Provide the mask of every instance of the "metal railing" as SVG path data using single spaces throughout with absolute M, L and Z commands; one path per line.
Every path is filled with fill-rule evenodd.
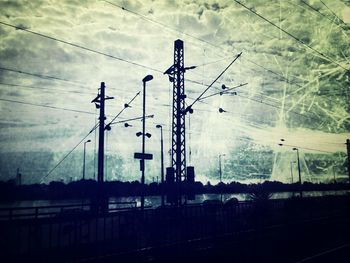
M 0 229 L 1 235 L 0 250 L 6 252 L 8 256 L 22 258 L 29 256 L 35 259 L 49 255 L 53 255 L 62 260 L 95 257 L 116 253 L 123 253 L 148 248 L 155 248 L 178 243 L 190 243 L 194 240 L 202 240 L 226 235 L 237 236 L 256 227 L 271 226 L 278 224 L 288 224 L 298 221 L 320 218 L 344 211 L 349 206 L 349 198 L 330 199 L 318 198 L 291 201 L 285 200 L 271 200 L 260 205 L 253 202 L 241 202 L 231 205 L 195 205 L 179 207 L 165 207 L 141 210 L 134 204 L 133 208 L 125 210 L 111 208 L 108 212 L 100 214 L 86 213 L 65 213 L 64 208 L 74 209 L 75 205 L 61 206 L 53 206 L 63 212 L 57 213 L 53 216 L 46 216 L 46 212 L 39 212 L 44 207 L 33 208 L 34 210 L 29 218 L 16 217 L 12 214 L 11 220 L 0 220 Z
M 38 206 L 16 207 L 12 207 L 0 208 L 0 220 L 32 219 L 43 218 L 62 216 L 67 215 L 81 214 L 85 214 L 91 212 L 91 203 L 77 203 L 76 204 L 56 205 Z M 127 210 L 132 209 L 136 209 L 137 205 L 137 202 L 123 202 L 109 201 L 108 204 L 108 212 L 114 212 Z

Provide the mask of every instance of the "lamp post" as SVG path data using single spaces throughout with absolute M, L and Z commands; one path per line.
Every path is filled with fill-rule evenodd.
M 143 122 L 142 129 L 142 153 L 144 156 L 145 152 L 145 124 L 146 118 L 145 119 L 146 102 L 146 82 L 147 82 L 153 79 L 153 77 L 152 75 L 148 75 L 144 77 L 142 81 L 143 83 L 143 107 L 142 124 Z M 140 162 L 140 169 L 142 173 L 141 178 L 142 189 L 141 202 L 141 209 L 144 209 L 144 189 L 143 189 L 145 182 L 145 163 L 144 159 L 141 159 Z M 149 136 L 146 137 L 150 137 L 150 133 Z
M 164 193 L 163 189 L 164 185 L 164 162 L 163 145 L 163 129 L 162 125 L 156 125 L 156 128 L 159 128 L 161 132 L 161 204 L 163 207 L 165 203 L 164 198 Z
M 222 182 L 222 166 L 221 157 L 226 155 L 224 154 L 219 154 L 219 168 L 220 182 L 221 184 Z M 222 187 L 220 183 L 220 197 L 221 203 L 222 201 L 222 191 L 221 187 Z
M 294 182 L 293 177 L 293 163 L 296 163 L 292 161 L 290 163 L 291 180 L 291 184 L 295 183 Z
M 302 197 L 302 189 L 301 174 L 300 162 L 299 153 L 299 149 L 295 147 L 293 147 L 292 150 L 297 152 L 297 161 L 298 169 L 299 183 L 299 187 L 300 197 Z M 280 146 L 285 146 L 281 143 L 277 144 Z M 281 141 L 286 141 L 283 139 L 281 139 Z M 290 144 L 289 146 L 291 146 Z
M 219 154 L 219 169 L 220 183 L 222 182 L 222 164 L 221 157 L 226 155 L 224 154 Z
M 85 167 L 86 151 L 86 144 L 92 141 L 90 139 L 84 142 L 83 160 L 83 175 L 82 179 L 85 180 Z
M 299 181 L 300 193 L 300 197 L 302 197 L 302 186 L 301 175 L 300 162 L 299 153 L 299 149 L 295 147 L 292 149 L 297 152 L 297 159 L 298 171 Z

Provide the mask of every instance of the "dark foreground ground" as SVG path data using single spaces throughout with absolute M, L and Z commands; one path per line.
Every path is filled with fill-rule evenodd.
M 157 249 L 147 249 L 121 255 L 112 255 L 98 259 L 91 260 L 91 262 L 198 262 L 219 262 L 223 263 L 230 262 L 235 262 L 239 263 L 248 262 L 279 262 L 283 263 L 296 262 L 314 263 L 318 262 L 341 263 L 350 263 L 350 235 L 348 225 L 350 221 L 349 218 L 335 217 L 315 220 L 311 220 L 307 222 L 277 226 L 273 226 L 257 231 L 254 230 L 240 233 L 233 236 L 228 236 L 209 239 L 205 241 L 194 241 L 173 246 L 167 246 Z
M 120 212 L 111 212 L 97 215 L 87 211 L 83 213 L 66 213 L 28 219 L 16 219 L 0 221 L 1 240 L 0 245 L 2 262 L 167 262 L 270 262 L 308 262 L 350 262 L 350 198 L 346 197 L 309 198 L 290 200 L 255 200 L 255 202 L 240 202 L 227 205 L 217 204 L 207 204 L 175 208 L 147 209 L 143 211 L 136 209 Z

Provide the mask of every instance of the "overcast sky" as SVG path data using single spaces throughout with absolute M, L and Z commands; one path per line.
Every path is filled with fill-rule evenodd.
M 182 38 L 185 48 L 185 66 L 198 66 L 187 72 L 185 86 L 188 104 L 192 102 L 206 87 L 197 83 L 210 84 L 234 58 L 239 52 L 243 52 L 241 58 L 237 60 L 206 95 L 217 92 L 223 83 L 230 88 L 243 83 L 249 84 L 236 89 L 237 95 L 214 96 L 195 105 L 187 127 L 188 163 L 196 167 L 197 178 L 204 182 L 210 180 L 217 182 L 218 154 L 224 154 L 224 180 L 254 181 L 262 177 L 289 182 L 290 164 L 296 157 L 291 146 L 300 147 L 304 179 L 323 181 L 332 177 L 333 167 L 339 177 L 345 177 L 345 140 L 350 137 L 349 98 L 349 70 L 350 6 L 349 1 L 298 1 L 241 1 L 247 6 L 287 32 L 276 28 L 234 1 L 159 0 L 149 1 L 82 1 L 64 0 L 8 1 L 0 0 L 0 13 L 0 99 L 1 180 L 13 178 L 19 166 L 27 183 L 81 178 L 82 144 L 46 178 L 45 176 L 95 125 L 97 111 L 91 101 L 95 97 L 101 81 L 105 81 L 107 95 L 115 97 L 106 104 L 107 122 L 142 88 L 142 77 L 151 73 L 155 79 L 147 84 L 147 114 L 154 114 L 154 119 L 147 119 L 147 131 L 153 135 L 147 142 L 146 151 L 155 154 L 155 159 L 146 163 L 148 181 L 159 175 L 159 130 L 155 128 L 156 123 L 164 126 L 166 152 L 169 148 L 169 132 L 172 101 L 172 85 L 162 72 L 172 65 L 174 41 Z M 134 121 L 131 128 L 116 124 L 106 137 L 107 171 L 108 179 L 139 180 L 138 164 L 133 158 L 133 153 L 141 149 L 141 141 L 134 134 L 141 130 L 142 122 Z M 142 100 L 140 95 L 118 120 L 142 116 Z M 95 133 L 90 134 L 91 143 L 87 145 L 87 177 L 93 177 Z M 306 45 L 301 44 L 285 32 L 303 41 Z M 277 146 L 283 137 L 285 146 Z M 22 28 L 42 35 L 25 32 Z M 219 107 L 228 112 L 219 113 Z M 166 167 L 170 163 L 166 157 Z

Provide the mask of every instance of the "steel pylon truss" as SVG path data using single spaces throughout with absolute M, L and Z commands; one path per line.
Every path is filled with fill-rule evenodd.
M 176 40 L 174 47 L 174 57 L 173 72 L 173 109 L 172 132 L 172 165 L 174 169 L 175 173 L 175 180 L 178 182 L 186 180 L 186 154 L 185 131 L 185 98 L 186 98 L 184 86 L 184 46 L 182 40 Z

